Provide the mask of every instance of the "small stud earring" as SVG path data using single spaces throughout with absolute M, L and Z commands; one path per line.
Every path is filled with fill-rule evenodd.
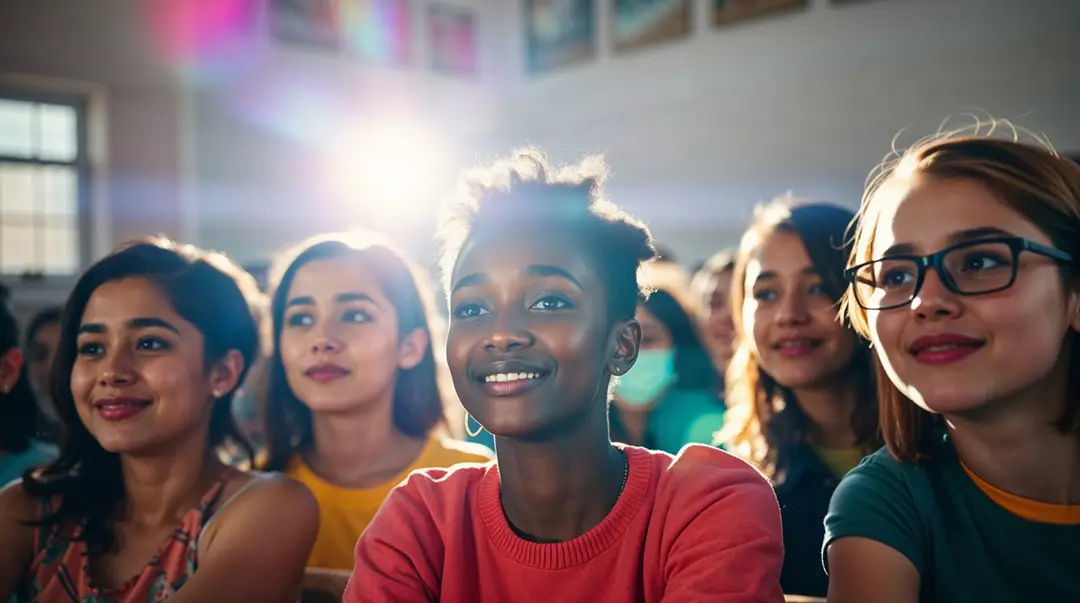
M 2 384 L 4 385 L 0 385 L 0 394 L 5 394 L 9 393 L 10 389 L 10 386 L 6 384 Z
M 215 398 L 219 398 L 223 396 L 221 390 L 215 389 L 212 393 Z

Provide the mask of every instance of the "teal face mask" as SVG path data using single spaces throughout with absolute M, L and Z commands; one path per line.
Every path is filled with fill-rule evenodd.
M 646 405 L 653 402 L 673 384 L 676 379 L 675 368 L 675 356 L 674 349 L 659 349 L 657 350 L 641 350 L 633 367 L 625 374 L 618 378 L 615 388 L 615 395 L 629 405 Z

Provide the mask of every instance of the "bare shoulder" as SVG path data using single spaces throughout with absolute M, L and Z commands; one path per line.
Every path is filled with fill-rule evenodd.
M 222 496 L 225 502 L 221 509 L 221 513 L 236 512 L 235 507 L 244 506 L 241 512 L 248 513 L 257 508 L 289 508 L 291 513 L 314 509 L 317 514 L 318 505 L 314 496 L 302 483 L 281 474 L 249 471 L 239 473 L 229 480 Z
M 4 543 L 0 548 L 0 601 L 7 595 L 2 594 L 8 587 L 13 588 L 19 577 L 30 562 L 34 552 L 34 528 L 26 523 L 37 519 L 38 511 L 37 500 L 28 494 L 23 487 L 21 480 L 17 480 L 0 489 L 0 543 Z
M 228 481 L 222 493 L 220 506 L 201 538 L 208 548 L 224 532 L 228 532 L 246 525 L 262 525 L 266 527 L 285 524 L 298 525 L 313 525 L 313 530 L 317 529 L 319 514 L 318 504 L 313 494 L 300 482 L 277 473 L 245 472 L 237 471 Z M 281 519 L 287 517 L 289 521 L 282 523 Z
M 36 520 L 38 511 L 38 501 L 25 491 L 21 478 L 8 484 L 0 489 L 0 516 L 5 521 L 20 523 Z

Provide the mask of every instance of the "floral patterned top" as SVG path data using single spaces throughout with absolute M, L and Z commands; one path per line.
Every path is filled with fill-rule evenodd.
M 14 599 L 15 603 L 158 603 L 168 600 L 190 578 L 197 568 L 199 537 L 212 516 L 225 485 L 232 470 L 226 470 L 201 499 L 198 504 L 184 515 L 179 526 L 162 544 L 140 574 L 132 577 L 124 585 L 113 589 L 92 587 L 85 542 L 74 540 L 60 526 L 40 527 L 35 530 L 35 555 L 30 570 L 19 587 Z M 53 500 L 40 503 L 39 517 L 50 512 L 57 501 Z

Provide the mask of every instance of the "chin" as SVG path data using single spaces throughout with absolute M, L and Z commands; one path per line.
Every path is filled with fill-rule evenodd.
M 994 397 L 985 385 L 981 386 L 959 382 L 949 383 L 928 383 L 917 385 L 910 385 L 900 391 L 907 391 L 907 396 L 916 404 L 929 412 L 946 415 L 953 414 L 960 414 L 978 410 L 988 405 Z
M 99 444 L 105 451 L 116 454 L 128 454 L 136 452 L 147 447 L 147 442 L 124 437 L 109 437 L 99 438 L 95 437 Z
M 818 371 L 779 371 L 773 375 L 773 380 L 779 385 L 788 389 L 796 389 L 808 387 L 822 382 L 825 377 L 825 373 Z

